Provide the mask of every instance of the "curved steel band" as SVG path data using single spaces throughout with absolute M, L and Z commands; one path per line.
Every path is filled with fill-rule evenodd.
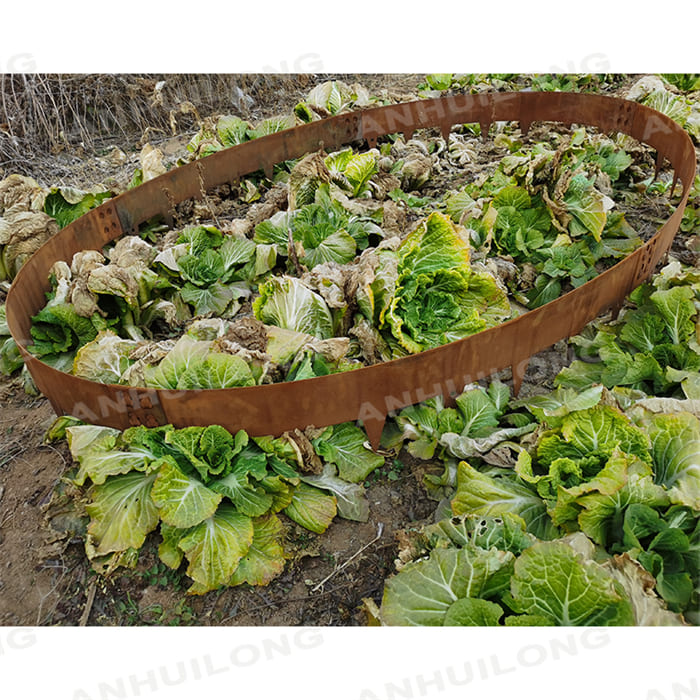
M 619 308 L 627 294 L 650 275 L 670 247 L 680 222 L 696 172 L 696 153 L 688 134 L 670 118 L 634 102 L 598 95 L 547 92 L 456 95 L 370 109 L 332 117 L 251 141 L 182 166 L 116 197 L 67 226 L 44 245 L 21 269 L 11 288 L 6 304 L 7 322 L 38 388 L 50 401 L 56 413 L 73 415 L 87 421 L 120 428 L 141 424 L 152 426 L 169 423 L 177 426 L 219 424 L 233 431 L 243 428 L 253 435 L 275 434 L 309 425 L 321 426 L 362 419 L 373 445 L 377 446 L 387 413 L 440 394 L 455 395 L 465 384 L 510 366 L 517 392 L 531 356 L 563 338 L 570 337 L 607 308 Z M 667 158 L 674 170 L 674 191 L 677 179 L 682 183 L 682 199 L 673 214 L 645 245 L 594 279 L 550 303 L 481 333 L 419 354 L 352 371 L 301 381 L 235 389 L 171 391 L 98 384 L 55 370 L 28 353 L 31 319 L 45 304 L 49 270 L 56 260 L 70 261 L 76 251 L 100 248 L 120 236 L 138 232 L 138 225 L 159 214 L 171 223 L 176 204 L 191 198 L 201 199 L 209 189 L 263 169 L 271 177 L 273 165 L 324 147 L 327 151 L 362 141 L 373 147 L 380 136 L 400 132 L 408 138 L 419 128 L 438 127 L 446 138 L 453 124 L 480 123 L 484 136 L 494 121 L 518 121 L 524 133 L 535 120 L 594 126 L 605 132 L 623 132 L 652 147 L 658 152 L 657 170 Z

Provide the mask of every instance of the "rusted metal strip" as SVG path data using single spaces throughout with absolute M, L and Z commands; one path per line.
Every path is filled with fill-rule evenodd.
M 8 324 L 38 388 L 48 397 L 57 414 L 72 414 L 87 421 L 122 428 L 137 424 L 153 425 L 171 423 L 176 426 L 220 424 L 232 431 L 243 428 L 253 435 L 274 434 L 311 425 L 329 425 L 357 419 L 363 422 L 373 445 L 377 447 L 387 414 L 437 395 L 455 396 L 465 384 L 511 366 L 514 386 L 518 391 L 530 356 L 573 334 L 606 309 L 618 310 L 628 292 L 649 277 L 670 246 L 680 222 L 696 170 L 695 148 L 685 131 L 668 117 L 637 103 L 605 96 L 568 93 L 492 93 L 479 95 L 456 95 L 365 110 L 314 122 L 236 146 L 173 170 L 115 198 L 85 215 L 54 236 L 24 265 L 11 287 L 6 306 Z M 331 150 L 363 140 L 371 147 L 384 135 L 401 132 L 409 138 L 416 130 L 435 126 L 447 137 L 452 124 L 479 123 L 485 136 L 494 121 L 519 121 L 524 132 L 537 120 L 588 125 L 629 134 L 657 150 L 659 164 L 668 159 L 683 187 L 680 203 L 671 217 L 644 246 L 589 282 L 542 307 L 470 337 L 415 355 L 348 372 L 295 382 L 232 389 L 169 391 L 98 384 L 55 370 L 28 353 L 31 319 L 44 305 L 50 267 L 57 260 L 69 261 L 81 249 L 102 247 L 122 234 L 136 232 L 139 225 L 157 215 L 171 218 L 178 202 L 203 197 L 206 191 L 259 170 L 269 170 L 277 163 L 323 148 Z

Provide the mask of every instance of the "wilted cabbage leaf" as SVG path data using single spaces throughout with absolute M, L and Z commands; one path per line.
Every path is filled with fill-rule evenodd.
M 320 489 L 303 482 L 294 489 L 291 504 L 285 508 L 284 513 L 293 520 L 310 531 L 322 534 L 328 527 L 336 516 L 337 510 L 337 502 L 335 496 L 326 493 Z
M 136 341 L 124 339 L 109 330 L 100 332 L 94 340 L 82 346 L 77 352 L 74 360 L 72 373 L 76 376 L 82 377 L 89 380 L 106 384 L 120 384 L 125 372 L 134 362 L 128 357 L 137 345 Z
M 187 573 L 195 582 L 189 592 L 201 594 L 227 584 L 231 578 L 242 557 L 246 555 L 253 541 L 253 521 L 248 517 L 237 512 L 233 506 L 224 504 L 212 515 L 188 531 L 178 542 L 177 546 L 189 561 Z
M 242 583 L 247 583 L 251 585 L 266 585 L 283 570 L 285 562 L 285 553 L 282 545 L 283 527 L 278 517 L 274 515 L 267 515 L 253 520 L 253 539 L 247 553 L 240 561 L 230 580 L 228 585 L 238 585 Z
M 126 550 L 130 548 L 139 549 L 143 544 L 147 534 L 157 527 L 159 520 L 158 510 L 150 494 L 158 472 L 147 473 L 138 471 L 133 471 L 122 475 L 111 476 L 102 484 L 92 486 L 88 492 L 89 502 L 85 508 L 91 519 L 88 528 L 88 534 L 96 545 L 95 552 L 97 556 Z
M 369 504 L 364 487 L 360 484 L 349 482 L 337 476 L 337 470 L 333 465 L 325 463 L 321 474 L 305 475 L 301 477 L 302 481 L 332 494 L 336 498 L 338 515 L 343 518 L 362 522 L 367 522 L 369 518 Z

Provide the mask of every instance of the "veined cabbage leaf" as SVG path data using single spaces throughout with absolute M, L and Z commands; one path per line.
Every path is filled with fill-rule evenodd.
M 254 529 L 252 519 L 237 512 L 233 506 L 224 504 L 217 509 L 215 513 L 191 529 L 179 540 L 177 547 L 183 552 L 189 563 L 186 573 L 195 581 L 189 592 L 201 594 L 228 583 L 242 558 L 247 554 L 253 541 Z
M 307 287 L 295 277 L 284 277 L 272 277 L 261 284 L 259 290 L 260 296 L 253 301 L 253 310 L 256 318 L 264 323 L 297 332 L 306 333 L 321 339 L 333 337 L 333 319 L 329 308 L 321 296 Z
M 242 583 L 247 583 L 251 585 L 266 585 L 283 570 L 286 557 L 282 543 L 283 531 L 283 526 L 279 518 L 275 515 L 270 514 L 253 520 L 253 540 L 247 552 L 240 561 L 230 580 L 229 585 L 238 585 Z
M 328 427 L 319 437 L 313 440 L 313 446 L 317 453 L 329 463 L 337 466 L 339 477 L 345 481 L 355 483 L 363 481 L 371 472 L 384 464 L 384 458 L 367 447 L 367 436 L 364 430 L 350 422 Z
M 654 480 L 668 489 L 670 500 L 675 503 L 688 506 L 700 512 L 700 421 L 695 415 L 685 412 L 675 414 L 653 416 L 650 422 L 649 429 L 651 440 L 651 449 L 655 471 Z
M 413 353 L 463 338 L 500 322 L 510 314 L 510 306 L 505 293 L 489 274 L 472 271 L 470 264 L 470 249 L 468 243 L 461 238 L 451 221 L 442 214 L 434 212 L 406 238 L 398 249 L 398 275 L 393 295 L 385 311 L 380 317 L 379 328 L 389 333 L 407 351 Z
M 143 544 L 147 534 L 157 527 L 159 520 L 158 508 L 151 497 L 151 491 L 158 472 L 132 471 L 128 473 L 111 476 L 101 484 L 93 485 L 88 491 L 89 502 L 85 508 L 91 520 L 88 526 L 88 534 L 95 545 L 95 554 L 98 556 L 115 552 L 121 552 L 130 548 L 139 549 Z
M 612 625 L 623 626 L 634 624 L 633 608 L 622 587 L 602 566 L 592 561 L 585 561 L 573 548 L 562 542 L 539 542 L 525 550 L 515 562 L 509 602 L 516 612 L 546 617 L 553 625 L 566 626 L 608 626 Z

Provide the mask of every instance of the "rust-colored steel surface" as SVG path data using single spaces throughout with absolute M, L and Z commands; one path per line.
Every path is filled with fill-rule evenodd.
M 23 267 L 12 285 L 6 304 L 7 322 L 38 388 L 47 396 L 56 412 L 123 429 L 131 425 L 222 425 L 232 431 L 243 428 L 253 435 L 276 434 L 310 425 L 321 426 L 361 419 L 374 446 L 378 445 L 387 413 L 438 395 L 455 395 L 467 383 L 512 366 L 514 389 L 518 391 L 530 357 L 561 339 L 575 334 L 606 309 L 619 309 L 627 293 L 649 277 L 669 248 L 678 228 L 696 172 L 696 152 L 687 133 L 671 119 L 639 103 L 598 95 L 529 92 L 456 95 L 365 110 L 328 118 L 241 144 L 178 168 L 114 198 L 70 224 L 47 242 Z M 122 235 L 137 233 L 140 224 L 159 214 L 172 222 L 175 205 L 185 200 L 203 198 L 207 190 L 262 169 L 271 176 L 274 164 L 323 148 L 328 151 L 364 141 L 372 148 L 380 136 L 401 132 L 408 138 L 418 129 L 438 127 L 447 139 L 452 125 L 478 122 L 485 136 L 494 121 L 518 121 L 524 134 L 535 120 L 599 127 L 602 131 L 626 133 L 657 150 L 657 171 L 666 159 L 674 169 L 674 187 L 680 179 L 683 195 L 674 213 L 646 244 L 593 280 L 547 304 L 483 332 L 419 354 L 348 372 L 293 382 L 232 389 L 172 391 L 98 384 L 55 370 L 29 353 L 31 318 L 45 305 L 49 270 L 56 260 L 70 261 L 77 251 L 100 248 Z

